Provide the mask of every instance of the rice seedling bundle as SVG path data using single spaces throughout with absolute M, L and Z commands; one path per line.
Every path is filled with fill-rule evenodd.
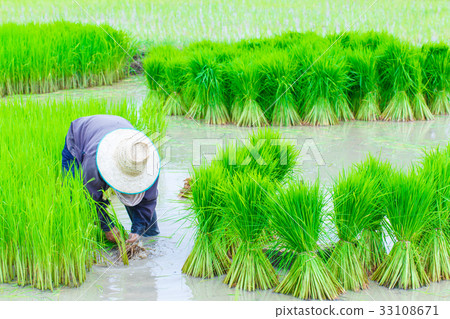
M 197 119 L 204 119 L 206 124 L 226 124 L 229 120 L 229 112 L 224 102 L 223 81 L 223 66 L 218 60 L 217 56 L 213 53 L 206 51 L 200 51 L 193 54 L 188 62 L 187 85 L 187 93 L 193 101 L 186 116 Z
M 68 89 L 101 85 L 109 85 L 128 75 L 130 60 L 127 51 L 132 57 L 136 49 L 130 37 L 125 33 L 114 29 L 106 25 L 101 26 L 59 21 L 58 22 L 38 24 L 30 23 L 22 25 L 11 23 L 5 24 L 0 27 L 0 71 L 0 95 L 39 93 L 51 92 L 60 89 Z
M 411 97 L 411 104 L 413 112 L 414 118 L 417 120 L 430 120 L 435 119 L 427 104 L 425 96 L 426 92 L 426 86 L 423 67 L 425 58 L 421 52 L 417 52 L 416 56 L 413 62 L 413 68 L 411 74 L 413 84 L 411 87 L 409 94 Z
M 356 119 L 366 121 L 377 121 L 381 113 L 379 106 L 380 95 L 377 80 L 377 72 L 375 62 L 375 54 L 366 49 L 360 49 L 349 53 L 348 59 L 350 67 L 350 74 L 352 90 L 356 96 L 356 100 L 353 107 L 354 111 L 356 111 Z
M 430 108 L 433 114 L 439 115 L 450 114 L 450 50 L 448 45 L 443 43 L 436 44 L 427 44 L 422 47 L 422 51 L 425 56 L 424 65 L 424 69 L 427 82 L 427 88 L 430 104 L 431 102 Z
M 426 225 L 426 229 L 421 240 L 421 249 L 424 259 L 425 269 L 429 276 L 431 281 L 450 280 L 450 245 L 449 241 L 450 209 L 450 152 L 446 152 L 445 148 L 441 149 L 437 148 L 424 154 L 418 173 L 433 181 L 433 186 L 434 190 L 431 208 L 431 213 L 433 217 Z M 450 150 L 450 146 L 447 146 L 447 150 Z
M 337 244 L 328 261 L 328 265 L 332 273 L 339 281 L 346 290 L 351 290 L 356 291 L 367 288 L 368 282 L 368 277 L 362 261 L 359 257 L 358 250 L 358 240 L 363 230 L 369 228 L 372 222 L 371 214 L 377 210 L 377 202 L 373 200 L 378 194 L 378 185 L 376 181 L 371 179 L 367 179 L 363 174 L 359 174 L 354 168 L 348 172 L 341 173 L 333 188 L 333 197 L 334 211 L 332 217 L 339 239 Z
M 102 249 L 102 232 L 96 224 L 97 218 L 97 211 L 94 204 L 89 198 L 78 175 L 63 178 L 61 166 L 61 152 L 70 122 L 78 117 L 104 113 L 124 116 L 139 129 L 149 128 L 144 114 L 138 116 L 137 107 L 127 103 L 109 105 L 105 102 L 74 102 L 69 100 L 62 102 L 45 102 L 10 100 L 0 102 L 0 158 L 3 168 L 0 177 L 0 221 L 0 282 L 15 282 L 20 285 L 31 285 L 39 289 L 48 289 L 52 290 L 61 285 L 80 286 L 86 278 L 86 274 L 98 257 Z
M 372 210 L 369 216 L 369 222 L 366 228 L 362 231 L 358 245 L 359 258 L 367 273 L 370 274 L 381 265 L 387 255 L 385 244 L 384 228 L 383 227 L 386 213 L 385 208 L 385 196 L 388 191 L 385 180 L 389 178 L 393 171 L 390 163 L 386 161 L 384 162 L 377 158 L 369 155 L 366 160 L 356 165 L 355 169 L 363 178 L 373 181 L 375 189 L 372 198 L 367 198 L 371 202 Z
M 415 289 L 423 286 L 429 284 L 429 279 L 424 267 L 423 258 L 420 254 L 418 246 L 418 242 L 423 235 L 426 228 L 426 223 L 433 223 L 434 216 L 430 213 L 434 193 L 433 184 L 427 176 L 420 175 L 413 171 L 406 174 L 400 173 L 392 174 L 388 180 L 389 190 L 386 201 L 387 217 L 389 221 L 389 229 L 396 241 L 384 262 L 378 268 L 373 274 L 371 278 L 380 284 L 389 288 Z
M 227 255 L 227 247 L 223 237 L 225 231 L 224 226 L 223 217 L 217 207 L 223 206 L 222 200 L 222 196 L 218 195 L 219 187 L 225 182 L 227 177 L 226 173 L 220 165 L 213 165 L 208 166 L 204 165 L 198 168 L 195 168 L 192 175 L 191 186 L 192 195 L 190 208 L 192 212 L 190 219 L 192 219 L 196 234 L 194 246 L 190 254 L 182 268 L 182 272 L 192 276 L 204 278 L 209 278 L 220 275 L 225 274 L 229 267 L 230 261 Z
M 256 130 L 249 134 L 248 138 L 243 146 L 238 146 L 237 143 L 231 143 L 219 151 L 215 159 L 228 171 L 231 176 L 240 173 L 246 173 L 255 172 L 269 178 L 270 180 L 282 183 L 291 177 L 296 164 L 299 151 L 292 143 L 282 138 L 281 132 L 269 128 Z
M 350 120 L 354 118 L 349 106 L 346 95 L 349 83 L 347 65 L 344 59 L 334 55 L 329 55 L 318 59 L 314 59 L 306 79 L 308 83 L 307 92 L 308 99 L 306 102 L 305 114 L 303 116 L 305 123 L 313 125 L 330 125 L 337 124 L 339 120 Z
M 249 173 L 241 173 L 234 175 L 228 183 L 224 183 L 220 190 L 226 204 L 226 209 L 222 209 L 229 224 L 230 231 L 236 238 L 231 240 L 239 243 L 224 282 L 230 286 L 251 291 L 258 289 L 270 289 L 278 284 L 278 280 L 275 270 L 267 257 L 263 252 L 263 248 L 267 242 L 266 232 L 268 221 L 264 205 L 267 195 L 273 187 L 273 182 L 259 174 L 252 172 Z
M 186 81 L 185 74 L 186 60 L 181 56 L 177 57 L 167 61 L 165 65 L 165 74 L 166 80 L 162 83 L 166 83 L 166 89 L 169 94 L 167 97 L 163 107 L 167 115 L 185 115 L 187 111 L 186 105 L 182 95 L 182 90 L 185 85 Z
M 281 51 L 276 51 L 270 55 L 267 56 L 262 65 L 262 70 L 265 76 L 265 89 L 268 93 L 267 97 L 270 104 L 271 112 L 271 121 L 272 125 L 285 126 L 294 126 L 301 123 L 301 119 L 298 113 L 298 108 L 293 85 L 296 79 L 296 65 L 292 59 L 288 56 L 287 52 Z
M 263 83 L 262 74 L 259 62 L 250 57 L 245 57 L 241 58 L 236 58 L 229 64 L 227 73 L 229 78 L 233 100 L 231 108 L 231 118 L 232 122 L 239 126 L 264 126 L 269 124 L 262 108 L 259 102 L 259 100 L 263 87 Z
M 410 103 L 410 99 L 408 92 L 414 84 L 412 77 L 414 72 L 415 60 L 414 52 L 410 46 L 404 43 L 389 43 L 384 48 L 377 61 L 377 67 L 381 89 L 385 92 L 384 99 L 386 105 L 382 113 L 383 120 L 404 121 L 414 121 L 414 114 Z
M 278 193 L 271 194 L 267 206 L 268 217 L 281 245 L 280 248 L 285 248 L 285 253 L 292 254 L 293 263 L 287 275 L 280 284 L 276 287 L 275 292 L 290 294 L 301 299 L 309 299 L 330 300 L 335 299 L 343 292 L 343 288 L 317 253 L 319 249 L 318 243 L 323 229 L 325 199 L 318 182 L 310 185 L 297 182 L 291 184 L 286 188 L 280 188 Z

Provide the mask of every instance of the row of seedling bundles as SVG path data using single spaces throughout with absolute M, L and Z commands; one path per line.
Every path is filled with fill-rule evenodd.
M 0 161 L 3 166 L 0 178 L 0 283 L 15 283 L 21 286 L 28 285 L 40 289 L 54 289 L 60 286 L 80 286 L 86 279 L 87 273 L 95 262 L 106 262 L 106 249 L 110 249 L 99 226 L 97 208 L 84 187 L 83 181 L 78 174 L 64 176 L 61 167 L 61 153 L 71 121 L 79 117 L 100 114 L 118 115 L 126 118 L 139 129 L 146 129 L 150 132 L 164 132 L 165 124 L 165 116 L 159 116 L 159 110 L 152 110 L 151 105 L 145 108 L 146 112 L 138 112 L 137 105 L 125 101 L 113 103 L 98 101 L 75 102 L 70 100 L 55 102 L 43 102 L 28 100 L 5 100 L 0 102 Z M 117 238 L 123 262 L 127 264 L 127 255 L 124 251 L 124 231 L 113 212 L 110 212 L 114 223 L 121 231 L 121 239 Z
M 298 153 L 294 146 L 282 139 L 279 133 L 266 129 L 251 133 L 245 145 L 230 144 L 219 152 L 212 162 L 193 169 L 191 184 L 190 206 L 187 220 L 194 229 L 194 246 L 181 270 L 188 275 L 203 278 L 225 275 L 224 284 L 245 290 L 270 289 L 304 299 L 334 299 L 346 291 L 367 289 L 370 278 L 389 288 L 414 289 L 442 279 L 450 279 L 449 239 L 450 147 L 431 151 L 425 155 L 420 165 L 405 173 L 372 156 L 341 173 L 328 191 L 317 182 L 311 183 L 295 179 L 294 169 Z M 260 152 L 254 152 L 256 144 Z
M 356 32 L 322 37 L 312 33 L 288 33 L 268 39 L 245 40 L 229 44 L 206 41 L 194 43 L 182 49 L 169 46 L 158 46 L 151 49 L 143 63 L 151 94 L 158 96 L 169 115 L 182 115 L 211 124 L 233 123 L 242 126 L 287 126 L 304 124 L 311 125 L 331 125 L 355 119 L 365 121 L 388 120 L 398 121 L 429 120 L 435 115 L 450 114 L 449 90 L 450 70 L 448 45 L 443 43 L 429 43 L 419 48 L 384 33 L 371 32 L 363 33 Z
M 0 95 L 43 93 L 51 92 L 62 89 L 82 88 L 100 85 L 110 85 L 128 75 L 131 58 L 136 52 L 136 47 L 133 41 L 125 32 L 117 30 L 107 25 L 101 25 L 85 24 L 61 21 L 47 23 L 30 23 L 24 24 L 8 23 L 0 25 Z

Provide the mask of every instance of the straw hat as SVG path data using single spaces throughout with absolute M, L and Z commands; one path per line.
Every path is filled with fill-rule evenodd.
M 136 194 L 144 192 L 151 187 L 159 176 L 160 166 L 160 159 L 157 150 L 149 138 L 143 133 L 134 129 L 117 129 L 107 134 L 100 142 L 98 146 L 96 158 L 97 166 L 101 176 L 108 185 L 117 191 L 126 194 Z

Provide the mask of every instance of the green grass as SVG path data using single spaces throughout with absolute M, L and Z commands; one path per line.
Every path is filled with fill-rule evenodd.
M 86 274 L 92 266 L 102 249 L 102 232 L 96 224 L 97 216 L 95 207 L 83 187 L 82 181 L 76 178 L 62 178 L 61 157 L 65 137 L 71 121 L 79 117 L 97 114 L 113 114 L 125 117 L 137 128 L 154 132 L 156 128 L 145 114 L 138 114 L 136 105 L 125 102 L 110 104 L 104 101 L 76 102 L 69 100 L 62 102 L 48 102 L 9 100 L 0 102 L 0 116 L 2 120 L 0 127 L 0 159 L 3 166 L 0 176 L 0 221 L 0 282 L 16 282 L 20 285 L 30 285 L 39 289 L 54 289 L 59 286 L 80 286 L 86 278 Z
M 45 93 L 63 89 L 81 88 L 99 85 L 109 85 L 128 75 L 130 59 L 123 49 L 133 56 L 135 49 L 131 38 L 125 33 L 114 29 L 106 25 L 100 26 L 66 22 L 55 22 L 46 24 L 33 24 L 20 25 L 11 23 L 0 26 L 0 95 L 39 93 Z

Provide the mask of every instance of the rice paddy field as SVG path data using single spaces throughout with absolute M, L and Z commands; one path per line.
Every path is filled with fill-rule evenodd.
M 0 1 L 0 165 L 0 300 L 241 300 L 288 301 L 309 300 L 450 301 L 450 31 L 448 1 L 213 1 L 27 1 L 4 1 Z M 60 165 L 65 133 L 73 119 L 94 114 L 112 114 L 124 117 L 154 140 L 162 157 L 157 208 L 161 235 L 143 241 L 147 258 L 129 260 L 123 253 L 127 230 L 132 226 L 125 209 L 113 193 L 110 211 L 121 237 L 117 246 L 108 245 L 100 229 L 95 203 L 88 199 L 80 177 L 63 177 Z M 184 185 L 190 185 L 183 198 L 178 196 Z

